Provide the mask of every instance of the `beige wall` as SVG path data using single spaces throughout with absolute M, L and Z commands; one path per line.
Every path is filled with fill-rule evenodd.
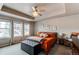
M 79 33 L 79 14 L 75 15 L 65 16 L 63 17 L 51 18 L 37 22 L 35 24 L 35 32 L 42 31 L 48 31 L 53 32 L 53 31 L 62 32 L 66 32 L 70 33 L 71 32 L 78 31 Z M 57 26 L 57 30 L 55 30 L 49 29 L 51 30 L 47 29 L 47 30 L 46 29 L 41 27 L 42 25 L 40 24 L 45 24 L 53 26 L 55 26 L 53 25 Z
M 34 25 L 35 27 L 35 22 L 30 22 L 30 33 L 32 37 L 34 34 L 34 27 L 35 29 Z

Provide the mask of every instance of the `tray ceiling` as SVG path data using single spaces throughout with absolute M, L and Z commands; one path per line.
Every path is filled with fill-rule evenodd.
M 32 11 L 33 13 L 32 8 L 34 6 L 38 6 L 40 11 L 41 10 L 43 9 L 45 11 L 41 12 L 42 16 L 35 17 L 35 20 L 32 21 L 37 21 L 51 17 L 55 17 L 53 16 L 57 17 L 55 16 L 66 14 L 79 13 L 79 4 L 77 3 L 69 3 L 71 4 L 65 3 L 66 4 L 62 3 L 6 3 L 2 4 L 8 7 L 12 8 L 16 10 L 29 15 L 32 16 Z

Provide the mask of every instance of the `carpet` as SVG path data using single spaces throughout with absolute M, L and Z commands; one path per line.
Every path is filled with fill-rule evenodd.
M 17 44 L 5 47 L 1 48 L 0 49 L 0 55 L 29 55 L 29 54 L 22 50 L 21 49 L 21 44 L 19 44 L 21 43 Z M 61 45 L 56 45 L 58 44 L 54 45 L 54 48 L 53 46 L 50 52 L 49 55 L 72 55 L 72 49 L 68 47 Z M 45 55 L 45 53 L 44 52 L 40 52 L 39 55 Z

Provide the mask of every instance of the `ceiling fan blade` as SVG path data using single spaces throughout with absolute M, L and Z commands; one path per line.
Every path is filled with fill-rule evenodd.
M 39 15 L 39 16 L 43 16 L 42 15 L 40 12 L 40 11 L 37 6 L 33 7 L 32 6 L 33 14 L 35 13 Z
M 35 11 L 36 11 L 35 7 L 32 7 L 32 10 Z

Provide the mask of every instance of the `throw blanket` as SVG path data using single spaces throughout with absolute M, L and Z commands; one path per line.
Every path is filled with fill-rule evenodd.
M 44 39 L 42 37 L 34 36 L 30 36 L 32 37 L 28 37 L 25 39 L 37 42 L 40 42 Z

